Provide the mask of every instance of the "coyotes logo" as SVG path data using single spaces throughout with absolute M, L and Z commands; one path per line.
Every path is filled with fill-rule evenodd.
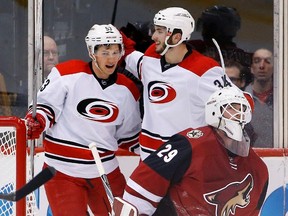
M 229 216 L 230 214 L 235 215 L 236 209 L 237 207 L 241 208 L 245 208 L 250 202 L 250 195 L 249 195 L 253 187 L 253 179 L 250 173 L 240 182 L 233 182 L 229 184 L 223 188 L 219 189 L 219 190 L 204 194 L 203 196 L 206 202 L 212 205 L 216 206 L 215 212 L 215 216 Z

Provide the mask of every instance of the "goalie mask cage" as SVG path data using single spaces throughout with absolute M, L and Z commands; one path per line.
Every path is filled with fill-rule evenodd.
M 0 116 L 0 184 L 0 193 L 9 193 L 14 192 L 19 189 L 26 184 L 31 177 L 30 165 L 30 161 L 29 161 L 26 143 L 26 128 L 24 120 L 18 118 L 13 116 L 5 117 L 7 116 Z M 36 204 L 36 200 L 34 192 L 25 197 L 17 202 L 8 201 L 4 200 L 0 200 L 0 216 L 28 216 L 37 215 L 38 209 Z

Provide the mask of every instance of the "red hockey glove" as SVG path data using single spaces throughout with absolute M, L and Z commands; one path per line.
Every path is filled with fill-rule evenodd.
M 125 56 L 129 55 L 131 53 L 135 50 L 135 45 L 136 45 L 135 41 L 134 41 L 130 38 L 125 35 L 121 30 L 120 33 L 122 37 L 125 50 Z
M 43 131 L 44 131 L 46 124 L 46 122 L 45 117 L 38 113 L 37 112 L 35 118 L 32 117 L 32 113 L 30 111 L 25 117 L 27 129 L 27 138 L 30 139 L 38 139 Z
M 114 199 L 113 206 L 113 211 L 115 216 L 128 216 L 126 215 L 133 216 L 138 216 L 138 212 L 137 208 L 133 205 L 131 204 L 119 197 L 115 197 Z

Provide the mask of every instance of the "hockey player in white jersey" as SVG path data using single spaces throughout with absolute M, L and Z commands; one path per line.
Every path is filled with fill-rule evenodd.
M 126 56 L 125 60 L 127 70 L 134 72 L 138 72 L 137 76 L 142 79 L 143 87 L 143 94 L 144 114 L 141 133 L 139 138 L 141 149 L 140 151 L 141 159 L 145 159 L 149 154 L 159 148 L 161 144 L 169 139 L 172 135 L 185 129 L 191 126 L 195 128 L 206 125 L 205 120 L 205 103 L 211 94 L 220 88 L 231 85 L 231 82 L 223 70 L 216 61 L 199 53 L 195 50 L 186 42 L 190 37 L 194 29 L 194 19 L 188 11 L 179 7 L 171 7 L 159 11 L 154 18 L 154 32 L 152 36 L 153 44 L 143 53 L 136 51 L 131 52 L 131 47 L 124 39 L 125 48 L 129 49 L 130 54 Z
M 90 29 L 85 39 L 92 62 L 85 62 L 81 60 L 72 60 L 56 65 L 51 72 L 39 91 L 37 97 L 36 118 L 32 117 L 31 106 L 26 117 L 28 132 L 28 139 L 38 138 L 42 132 L 46 132 L 44 141 L 45 153 L 45 165 L 53 166 L 57 171 L 56 176 L 45 185 L 47 197 L 54 216 L 86 215 L 87 206 L 88 204 L 94 215 L 108 215 L 111 209 L 91 152 L 88 147 L 90 143 L 95 142 L 109 180 L 114 196 L 122 196 L 125 184 L 125 179 L 119 168 L 118 162 L 114 154 L 119 146 L 134 151 L 139 151 L 138 138 L 141 126 L 141 120 L 139 110 L 139 104 L 140 90 L 134 82 L 122 73 L 118 73 L 119 69 L 117 65 L 124 52 L 121 33 L 112 25 L 96 25 Z

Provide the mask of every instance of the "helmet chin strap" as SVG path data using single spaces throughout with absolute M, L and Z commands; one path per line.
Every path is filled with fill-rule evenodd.
M 177 41 L 179 42 L 173 45 L 168 44 L 168 42 L 169 38 L 173 35 L 169 35 L 171 36 L 166 36 L 165 43 L 166 47 L 165 48 L 160 55 L 162 56 L 165 55 L 168 50 L 169 49 L 177 46 L 183 42 L 184 41 L 181 37 L 181 40 Z
M 103 73 L 102 69 L 100 68 L 94 55 L 90 53 L 90 57 L 93 61 L 95 66 Z

